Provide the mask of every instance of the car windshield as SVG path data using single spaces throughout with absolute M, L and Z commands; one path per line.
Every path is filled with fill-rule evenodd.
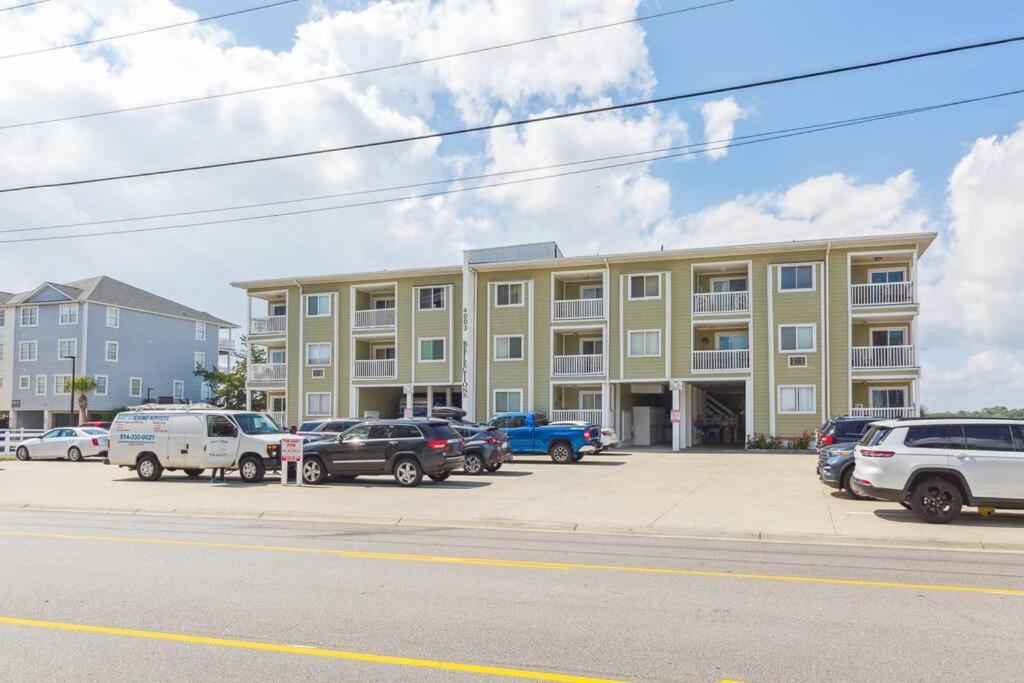
M 237 414 L 233 416 L 242 432 L 249 435 L 258 434 L 272 434 L 281 433 L 282 429 L 277 425 L 273 421 L 269 416 L 257 413 L 245 413 L 243 414 Z
M 298 431 L 304 432 L 313 431 L 319 431 L 319 428 L 325 423 L 321 421 L 317 421 L 315 422 L 304 422 L 299 425 Z
M 860 445 L 865 446 L 874 446 L 882 442 L 891 431 L 892 428 L 880 426 L 872 426 L 860 441 Z

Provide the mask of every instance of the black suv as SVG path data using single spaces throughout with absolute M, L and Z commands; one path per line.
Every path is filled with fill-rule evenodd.
M 401 419 L 397 420 L 374 420 L 362 423 L 332 438 L 304 445 L 303 482 L 310 484 L 321 484 L 331 475 L 349 481 L 360 475 L 393 475 L 399 485 L 409 487 L 418 485 L 425 473 L 433 481 L 445 481 L 452 472 L 464 467 L 463 439 L 445 420 L 425 419 Z

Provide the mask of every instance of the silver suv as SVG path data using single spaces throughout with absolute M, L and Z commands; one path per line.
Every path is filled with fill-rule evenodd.
M 871 497 L 909 504 L 914 513 L 922 520 L 931 523 L 948 523 L 958 516 L 963 505 L 1009 509 L 1024 509 L 1024 420 L 946 418 L 940 419 L 914 419 L 881 421 L 874 424 L 855 449 L 856 466 L 850 482 L 858 492 Z

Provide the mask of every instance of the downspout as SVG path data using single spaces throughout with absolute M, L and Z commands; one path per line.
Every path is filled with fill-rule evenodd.
M 831 404 L 831 382 L 829 344 L 831 328 L 829 322 L 829 262 L 832 243 L 828 241 L 826 248 L 826 253 L 824 267 L 824 283 L 823 287 L 825 320 L 823 320 L 823 337 L 824 353 L 823 362 L 825 370 L 825 381 L 823 387 L 825 394 L 825 419 L 832 417 Z
M 303 389 L 304 337 L 304 330 L 303 317 L 305 304 L 303 298 L 303 285 L 297 280 L 292 280 L 298 289 L 299 294 L 298 303 L 298 319 L 299 334 L 298 347 L 296 355 L 298 359 L 297 376 L 297 425 L 303 422 L 304 407 L 302 403 L 304 399 Z M 286 347 L 286 358 L 290 359 L 294 356 Z M 286 373 L 286 396 L 287 390 L 288 379 Z M 332 404 L 332 413 L 334 412 Z

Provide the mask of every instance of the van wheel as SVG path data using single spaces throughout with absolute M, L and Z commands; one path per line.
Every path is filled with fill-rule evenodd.
M 558 464 L 565 464 L 573 461 L 573 454 L 571 449 L 565 442 L 557 442 L 550 447 L 549 452 L 552 461 Z
M 399 485 L 405 487 L 412 487 L 416 486 L 421 482 L 423 475 L 423 470 L 416 459 L 407 457 L 399 461 L 396 465 L 394 471 L 394 478 Z
M 431 480 L 435 482 L 442 482 L 446 480 L 450 477 L 451 472 L 445 472 L 440 474 L 434 474 L 428 475 Z
M 188 477 L 192 479 L 196 479 L 202 475 L 204 471 L 203 469 L 191 468 L 187 468 L 183 470 Z
M 260 458 L 252 456 L 243 457 L 239 465 L 239 473 L 243 481 L 250 483 L 259 483 L 264 479 L 265 471 L 265 466 Z
M 322 484 L 326 479 L 327 475 L 322 461 L 317 457 L 313 457 L 306 460 L 302 465 L 302 477 L 304 482 L 309 484 L 316 485 Z
M 474 454 L 468 454 L 465 459 L 464 470 L 467 474 L 474 475 L 479 475 L 484 471 L 485 465 L 482 457 L 478 454 L 472 453 Z
M 77 447 L 70 447 L 67 454 L 69 461 L 74 462 L 80 462 L 84 460 L 81 450 Z
M 31 459 L 27 448 L 23 446 L 17 449 L 16 454 L 17 459 L 21 461 L 27 461 Z
M 957 486 L 948 480 L 940 478 L 931 478 L 915 486 L 910 500 L 913 512 L 921 520 L 930 523 L 947 523 L 953 520 L 959 515 L 963 503 L 961 494 Z
M 841 481 L 841 487 L 846 493 L 849 498 L 856 500 L 867 500 L 869 497 L 861 495 L 853 489 L 850 482 L 852 475 L 853 469 L 849 468 L 842 476 Z
M 160 479 L 164 469 L 157 459 L 155 455 L 144 455 L 138 460 L 137 467 L 137 474 L 140 479 L 144 481 L 156 481 Z

